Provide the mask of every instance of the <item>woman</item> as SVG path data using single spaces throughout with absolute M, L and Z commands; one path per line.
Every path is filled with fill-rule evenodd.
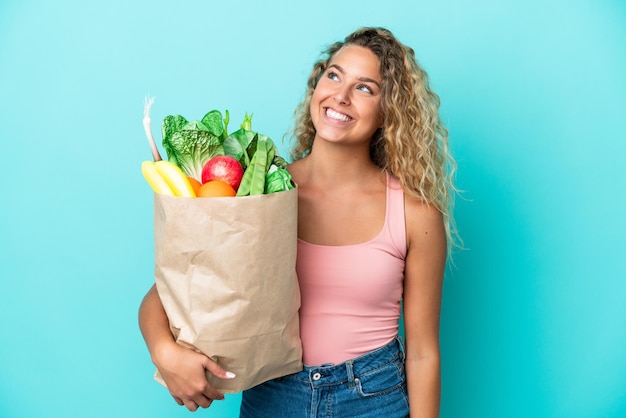
M 242 393 L 241 417 L 295 417 L 299 416 L 374 417 L 437 417 L 439 412 L 440 384 L 439 321 L 442 286 L 447 250 L 455 242 L 451 208 L 453 160 L 448 151 L 447 134 L 438 117 L 439 98 L 430 90 L 427 76 L 416 62 L 413 51 L 399 42 L 388 29 L 364 27 L 331 46 L 314 66 L 304 102 L 296 110 L 294 161 L 288 168 L 299 188 L 298 252 L 297 267 L 302 296 L 300 316 L 305 369 L 301 372 L 267 382 Z M 167 319 L 154 286 L 147 294 L 140 309 L 140 325 L 153 360 L 175 400 L 192 411 L 224 397 L 206 382 L 205 369 L 221 378 L 233 377 L 205 356 L 176 345 L 169 331 Z M 397 339 L 401 300 L 403 304 L 406 346 Z

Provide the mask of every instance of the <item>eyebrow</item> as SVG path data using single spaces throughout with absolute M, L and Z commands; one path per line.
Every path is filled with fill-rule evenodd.
M 375 80 L 368 77 L 358 77 L 357 79 L 360 81 L 372 83 L 376 85 L 380 89 L 381 87 L 379 82 Z M 340 71 L 343 75 L 344 74 L 346 73 L 344 69 L 340 66 L 336 64 L 332 64 L 328 67 L 329 69 L 333 67 Z

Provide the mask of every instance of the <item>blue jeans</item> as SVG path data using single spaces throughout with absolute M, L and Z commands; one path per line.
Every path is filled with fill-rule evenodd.
M 408 417 L 409 409 L 404 362 L 404 350 L 401 342 L 396 338 L 388 344 L 376 350 L 338 365 L 304 366 L 303 371 L 266 382 L 243 392 L 240 413 L 240 418 L 331 418 L 382 417 L 387 418 Z

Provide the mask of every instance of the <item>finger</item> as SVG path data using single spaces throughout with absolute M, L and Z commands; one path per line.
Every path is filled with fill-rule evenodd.
M 177 397 L 173 397 L 176 402 L 179 406 L 183 406 L 184 405 L 183 401 L 179 398 Z
M 204 365 L 205 369 L 210 373 L 215 376 L 222 379 L 231 379 L 235 378 L 235 374 L 231 372 L 226 371 L 215 362 L 207 357 L 205 360 Z M 215 400 L 224 400 L 224 394 L 218 391 L 209 384 L 202 393 L 210 399 Z
M 184 404 L 187 408 L 189 411 L 193 412 L 197 410 L 198 406 L 198 405 L 195 401 L 191 400 L 188 400 L 184 402 Z
M 200 396 L 202 397 L 194 398 L 194 403 L 195 401 L 197 405 L 202 408 L 209 408 L 213 401 L 213 399 L 209 399 L 209 398 L 205 396 Z
M 223 379 L 227 379 L 227 380 L 235 378 L 236 376 L 233 372 L 227 371 L 220 366 L 215 362 L 208 358 L 206 358 L 204 366 L 208 371 L 217 377 Z
M 215 400 L 223 400 L 224 398 L 224 394 L 220 392 L 211 386 L 207 386 L 203 392 L 203 395 L 208 399 L 212 401 Z

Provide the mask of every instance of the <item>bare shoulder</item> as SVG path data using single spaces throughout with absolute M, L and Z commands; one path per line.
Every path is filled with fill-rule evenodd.
M 286 167 L 288 171 L 296 183 L 298 179 L 302 177 L 303 165 L 303 160 L 301 159 L 293 162 Z
M 444 258 L 446 249 L 446 235 L 443 217 L 442 213 L 433 205 L 409 196 L 405 194 L 405 218 L 407 234 L 407 242 L 409 250 L 418 248 L 420 253 L 427 251 L 435 251 L 440 252 L 443 248 Z

